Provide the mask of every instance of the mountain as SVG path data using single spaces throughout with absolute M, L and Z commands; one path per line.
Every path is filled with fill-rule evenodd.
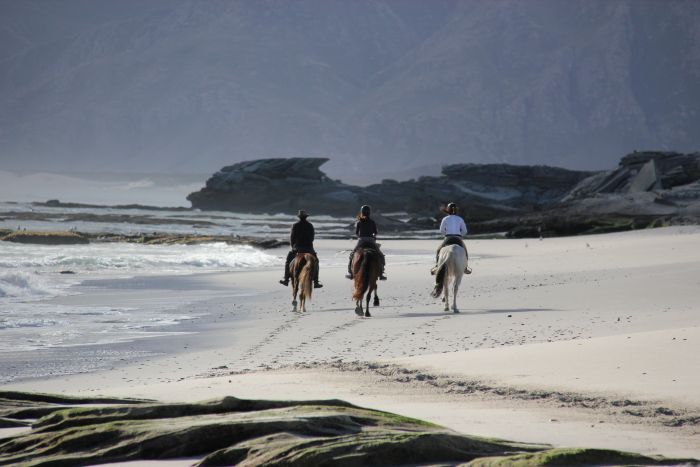
M 4 170 L 83 171 L 211 172 L 224 165 L 261 157 L 313 156 L 330 158 L 328 173 L 347 181 L 375 181 L 419 167 L 461 163 L 545 164 L 585 170 L 609 167 L 623 153 L 646 148 L 694 151 L 700 144 L 700 2 L 693 0 L 570 0 L 491 1 L 471 0 L 362 0 L 238 1 L 152 0 L 90 1 L 0 0 L 0 158 Z

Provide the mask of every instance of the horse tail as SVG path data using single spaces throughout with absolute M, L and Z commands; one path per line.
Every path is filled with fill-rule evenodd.
M 360 264 L 355 266 L 353 273 L 354 277 L 354 283 L 353 300 L 360 300 L 364 295 L 369 287 L 370 281 L 370 277 L 371 255 L 366 251 L 362 251 Z
M 306 298 L 311 298 L 313 288 L 312 283 L 314 274 L 315 264 L 315 258 L 309 254 L 304 254 L 304 262 L 303 266 L 299 272 L 299 283 L 303 293 Z
M 440 252 L 435 277 L 435 285 L 433 290 L 431 294 L 434 298 L 438 298 L 441 294 L 445 285 L 445 282 L 447 274 L 447 263 L 450 256 L 451 249 L 448 249 L 448 247 L 444 247 Z

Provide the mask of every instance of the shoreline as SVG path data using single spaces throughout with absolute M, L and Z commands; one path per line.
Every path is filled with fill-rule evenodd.
M 292 313 L 290 291 L 276 283 L 282 273 L 276 269 L 210 275 L 197 287 L 234 287 L 260 292 L 234 301 L 224 297 L 207 302 L 210 318 L 199 323 L 198 333 L 151 340 L 163 344 L 165 355 L 147 356 L 106 371 L 4 384 L 0 388 L 82 395 L 136 396 L 172 401 L 203 400 L 224 396 L 279 399 L 340 398 L 358 405 L 420 418 L 471 434 L 566 446 L 606 447 L 655 454 L 700 457 L 697 435 L 700 424 L 700 377 L 692 374 L 700 351 L 700 314 L 696 304 L 700 266 L 700 227 L 678 227 L 626 233 L 533 240 L 467 240 L 475 273 L 463 280 L 458 299 L 462 314 L 443 313 L 439 301 L 428 296 L 432 280 L 427 272 L 434 257 L 435 241 L 383 241 L 389 280 L 378 285 L 382 306 L 372 310 L 374 318 L 356 318 L 350 297 L 350 282 L 342 277 L 350 241 L 318 240 L 323 289 L 315 290 L 307 313 Z M 614 368 L 604 368 L 604 361 L 622 363 L 623 371 L 612 378 Z M 663 383 L 676 378 L 676 388 Z M 679 426 L 670 426 L 674 419 L 684 420 Z

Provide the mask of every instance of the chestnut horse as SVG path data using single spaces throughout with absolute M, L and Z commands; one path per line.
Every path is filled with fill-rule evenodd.
M 298 253 L 289 265 L 291 279 L 292 283 L 293 299 L 292 303 L 293 307 L 293 311 L 297 311 L 297 294 L 299 294 L 300 307 L 302 312 L 306 312 L 305 304 L 307 299 L 310 299 L 313 291 L 313 279 L 315 270 L 318 266 L 316 257 L 312 254 L 308 253 Z
M 377 281 L 381 272 L 381 266 L 379 254 L 377 250 L 370 248 L 359 248 L 354 254 L 352 263 L 352 267 L 354 282 L 353 298 L 356 302 L 355 313 L 360 316 L 370 317 L 369 306 L 370 297 L 374 292 L 374 298 L 373 305 L 378 307 L 380 303 L 377 294 Z M 362 303 L 364 297 L 366 297 L 366 306 L 363 314 Z
M 439 255 L 435 278 L 435 284 L 432 296 L 438 298 L 444 290 L 444 295 L 442 299 L 444 303 L 444 311 L 449 311 L 449 286 L 451 281 L 453 292 L 452 291 L 453 298 L 452 309 L 454 313 L 459 313 L 456 303 L 456 297 L 464 273 L 466 260 L 465 250 L 461 246 L 453 244 L 441 248 Z

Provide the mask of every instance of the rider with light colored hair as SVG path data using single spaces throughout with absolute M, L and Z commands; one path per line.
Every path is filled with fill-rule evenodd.
M 444 217 L 441 222 L 440 231 L 444 236 L 444 240 L 437 250 L 436 257 L 436 266 L 431 269 L 431 274 L 435 274 L 440 251 L 445 246 L 455 244 L 459 245 L 464 249 L 467 259 L 464 274 L 471 274 L 471 270 L 468 266 L 468 253 L 462 237 L 467 234 L 468 230 L 466 225 L 462 217 L 457 215 L 458 209 L 456 203 L 452 202 L 447 205 L 448 216 Z
M 367 205 L 363 205 L 357 217 L 355 228 L 355 234 L 358 239 L 355 247 L 351 252 L 349 256 L 348 273 L 345 277 L 349 279 L 353 279 L 352 264 L 354 253 L 359 248 L 368 247 L 376 250 L 379 254 L 381 262 L 381 271 L 379 279 L 383 281 L 387 279 L 384 272 L 385 266 L 385 258 L 376 241 L 376 236 L 378 232 L 376 224 L 370 217 L 371 211 L 371 207 Z

